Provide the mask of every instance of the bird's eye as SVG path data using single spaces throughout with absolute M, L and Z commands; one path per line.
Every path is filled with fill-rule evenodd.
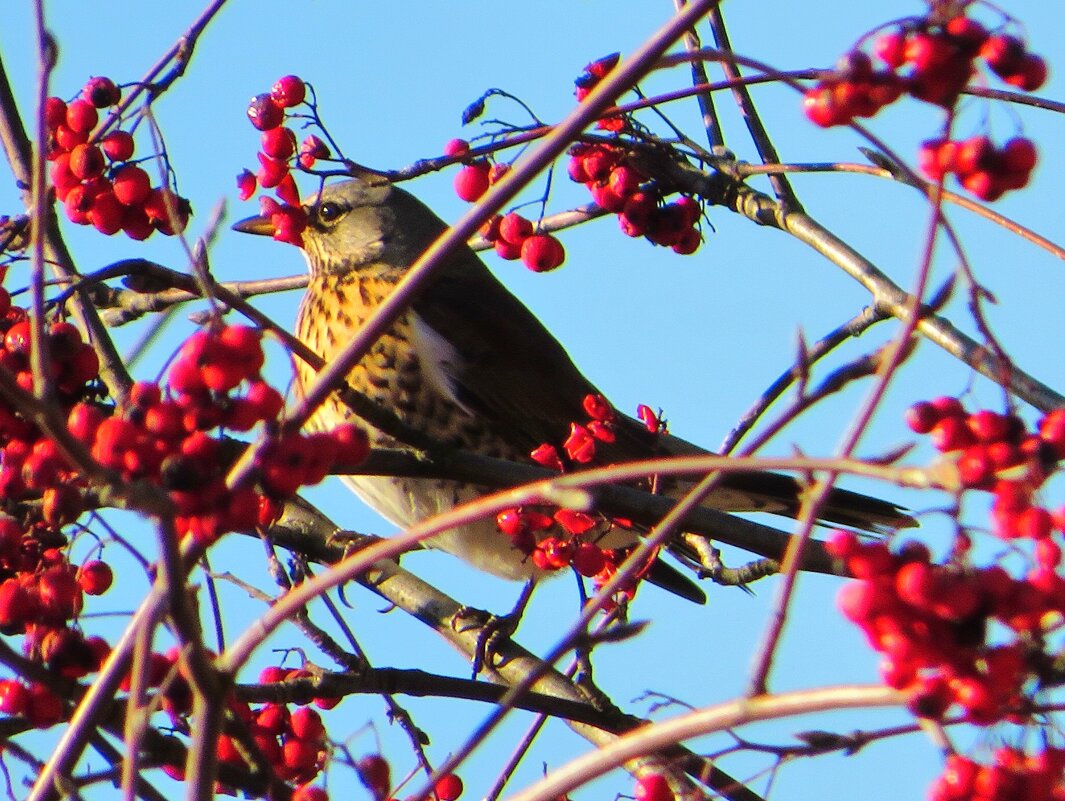
M 317 214 L 320 221 L 326 224 L 336 222 L 344 213 L 344 209 L 340 204 L 332 202 L 326 202 L 319 207 Z

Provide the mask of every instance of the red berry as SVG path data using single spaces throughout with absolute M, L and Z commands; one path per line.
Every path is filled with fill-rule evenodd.
M 1037 55 L 1030 53 L 1025 55 L 1017 71 L 1003 78 L 1007 83 L 1028 92 L 1035 91 L 1042 87 L 1048 76 L 1048 68 L 1044 59 Z
M 1028 175 L 1036 165 L 1038 158 L 1035 144 L 1030 139 L 1023 137 L 1014 137 L 1007 141 L 1001 149 L 1003 167 L 1007 172 Z
M 306 95 L 306 86 L 303 80 L 294 75 L 287 75 L 278 79 L 271 88 L 270 98 L 281 108 L 291 108 L 303 102 Z
M 928 434 L 941 417 L 939 412 L 930 402 L 921 401 L 908 408 L 905 414 L 906 425 L 917 434 Z
M 257 182 L 255 174 L 245 168 L 237 177 L 238 194 L 241 200 L 247 200 L 255 193 L 257 186 Z
M 966 419 L 966 424 L 978 442 L 987 444 L 1005 439 L 1013 429 L 1009 417 L 984 409 L 969 415 Z
M 320 716 L 318 712 L 305 706 L 298 708 L 291 713 L 290 720 L 290 730 L 297 737 L 308 740 L 321 740 L 325 734 L 325 729 Z
M 282 747 L 282 762 L 285 767 L 299 771 L 311 769 L 316 765 L 321 747 L 316 741 L 311 741 L 289 736 L 285 741 Z
M 683 232 L 677 241 L 670 247 L 673 251 L 681 255 L 689 255 L 695 252 L 699 248 L 702 243 L 702 237 L 699 231 L 694 228 L 690 228 Z
M 496 183 L 504 177 L 510 171 L 510 165 L 505 163 L 496 163 L 491 165 L 488 174 L 489 185 L 492 185 Z
M 69 163 L 70 171 L 78 178 L 84 180 L 99 176 L 103 173 L 105 162 L 103 154 L 99 148 L 94 145 L 80 144 L 71 151 Z
M 36 728 L 47 728 L 62 721 L 64 716 L 63 700 L 44 684 L 30 684 L 25 716 Z
M 25 711 L 30 699 L 30 693 L 26 686 L 13 679 L 0 680 L 0 712 L 12 716 L 22 715 Z
M 261 136 L 261 146 L 264 153 L 274 159 L 286 160 L 295 153 L 296 145 L 295 134 L 288 128 L 281 126 L 264 131 Z
M 104 108 L 118 104 L 121 98 L 121 89 L 109 78 L 101 76 L 90 78 L 82 89 L 81 98 L 98 108 Z
M 47 97 L 45 103 L 45 119 L 46 125 L 50 131 L 54 131 L 66 123 L 67 105 L 60 97 Z
M 979 49 L 988 38 L 989 34 L 985 26 L 979 22 L 969 17 L 960 16 L 952 19 L 945 25 L 945 29 L 955 42 L 965 48 L 966 52 L 971 53 Z
M 79 133 L 87 133 L 95 127 L 98 121 L 98 113 L 96 107 L 91 103 L 81 98 L 70 103 L 67 109 L 66 120 L 66 125 L 71 131 Z
M 109 236 L 115 234 L 122 228 L 124 215 L 124 208 L 113 191 L 106 191 L 99 194 L 93 199 L 89 212 L 89 221 L 100 232 Z
M 639 777 L 636 782 L 634 793 L 636 801 L 673 801 L 674 795 L 665 777 L 659 774 L 648 773 Z
M 329 797 L 327 791 L 323 788 L 312 785 L 306 784 L 297 788 L 292 792 L 291 801 L 329 801 Z
M 957 172 L 962 176 L 974 173 L 981 170 L 987 170 L 992 163 L 994 152 L 994 147 L 987 136 L 978 135 L 969 138 L 960 143 L 956 156 L 956 162 Z
M 131 134 L 125 131 L 117 130 L 109 133 L 101 140 L 100 144 L 107 157 L 113 161 L 120 162 L 128 159 L 134 154 L 134 140 Z
M 612 192 L 622 198 L 627 198 L 635 193 L 644 179 L 643 175 L 633 168 L 624 165 L 620 165 L 611 170 L 608 180 L 608 184 Z
M 463 139 L 456 138 L 447 142 L 443 149 L 444 155 L 450 157 L 458 157 L 463 156 L 469 152 L 470 148 L 470 143 Z
M 142 204 L 147 198 L 151 189 L 151 180 L 147 173 L 141 168 L 135 165 L 125 165 L 115 172 L 112 178 L 114 193 L 120 203 L 129 206 Z
M 82 565 L 77 574 L 77 581 L 82 590 L 89 595 L 101 595 L 109 589 L 113 581 L 113 573 L 111 567 L 105 562 L 98 560 L 93 560 Z
M 141 206 L 127 206 L 123 215 L 122 228 L 123 232 L 133 240 L 142 241 L 150 236 L 156 229 Z
M 158 187 L 152 189 L 144 203 L 144 208 L 149 218 L 157 229 L 162 233 L 169 236 L 183 231 L 191 214 L 191 208 L 188 201 L 165 187 Z
M 336 448 L 335 462 L 338 467 L 353 467 L 365 461 L 370 452 L 369 440 L 365 431 L 360 427 L 351 423 L 340 425 L 333 429 L 329 435 Z
M 76 146 L 87 142 L 89 135 L 89 130 L 81 131 L 75 131 L 65 124 L 58 127 L 55 133 L 55 138 L 57 146 L 61 149 L 67 151 L 71 150 Z
M 386 760 L 378 754 L 371 754 L 363 757 L 357 761 L 355 766 L 359 777 L 362 782 L 378 800 L 387 798 L 391 785 L 390 768 Z
M 260 164 L 260 168 L 256 175 L 259 184 L 265 189 L 277 187 L 289 172 L 289 165 L 284 161 L 272 158 L 261 152 L 256 154 Z
M 506 260 L 518 260 L 521 256 L 521 243 L 512 243 L 500 237 L 494 241 L 494 248 L 498 256 Z
M 454 181 L 454 189 L 459 197 L 468 202 L 474 202 L 484 195 L 489 186 L 489 164 L 485 161 L 479 161 L 472 164 L 463 166 L 456 175 Z
M 986 202 L 992 202 L 998 199 L 1005 191 L 1006 187 L 1002 179 L 996 174 L 988 170 L 980 170 L 961 177 L 963 187 L 980 199 Z
M 440 777 L 436 782 L 434 786 L 434 792 L 439 801 L 454 801 L 461 796 L 464 788 L 462 781 L 456 774 L 448 773 Z
M 521 260 L 527 267 L 535 272 L 546 272 L 557 268 L 565 261 L 565 251 L 560 241 L 550 234 L 536 234 L 525 239 L 521 247 Z
M 272 98 L 270 94 L 261 94 L 252 98 L 247 109 L 247 115 L 253 126 L 262 132 L 278 127 L 284 119 L 284 110 Z
M 309 135 L 301 144 L 299 154 L 299 165 L 305 169 L 310 169 L 318 159 L 328 158 L 330 154 L 328 147 L 317 136 Z
M 533 234 L 533 225 L 531 221 L 512 211 L 501 218 L 499 225 L 499 237 L 514 245 L 521 245 L 525 239 Z
M 582 575 L 589 578 L 598 574 L 606 564 L 607 560 L 602 548 L 594 543 L 588 542 L 583 542 L 578 545 L 571 561 L 573 568 Z
M 1026 50 L 1024 44 L 1018 38 L 1008 35 L 991 35 L 984 43 L 978 53 L 998 76 L 1005 76 L 1015 73 L 1020 68 L 1025 56 Z

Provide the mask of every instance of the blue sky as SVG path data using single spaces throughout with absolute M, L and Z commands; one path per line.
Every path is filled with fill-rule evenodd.
M 243 117 L 248 99 L 285 73 L 297 73 L 313 83 L 332 134 L 358 162 L 395 169 L 440 152 L 447 139 L 477 131 L 460 127 L 461 109 L 491 86 L 519 95 L 545 120 L 559 119 L 573 106 L 572 81 L 587 62 L 612 51 L 629 52 L 668 16 L 672 3 L 543 0 L 535 4 L 255 0 L 228 4 L 202 38 L 185 78 L 155 106 L 180 186 L 197 211 L 189 232 L 199 234 L 214 205 L 225 200 L 231 220 L 256 211 L 236 198 L 234 175 L 255 163 L 258 135 Z M 869 300 L 864 290 L 819 256 L 782 234 L 711 209 L 712 230 L 696 256 L 682 257 L 621 236 L 609 218 L 562 235 L 569 255 L 565 268 L 542 277 L 490 256 L 489 265 L 548 325 L 594 382 L 623 410 L 641 403 L 664 407 L 674 432 L 712 448 L 793 357 L 798 330 L 814 340 L 857 312 Z M 602 650 L 597 670 L 616 700 L 639 714 L 648 703 L 631 700 L 651 688 L 696 705 L 726 700 L 742 689 L 776 586 L 767 580 L 752 595 L 711 587 L 708 607 L 691 608 L 652 590 L 642 593 L 633 615 L 656 623 L 635 642 Z M 1053 386 L 1062 387 L 1060 298 L 1065 297 L 1062 263 L 966 212 L 951 212 L 977 274 L 1000 300 L 988 315 L 1017 364 Z M 61 53 L 51 92 L 71 97 L 90 74 L 130 82 L 142 75 L 200 11 L 200 2 L 89 4 L 64 0 L 45 7 Z M 912 190 L 863 176 L 808 175 L 794 180 L 808 211 L 906 287 L 918 266 L 929 215 Z M 882 22 L 922 10 L 920 2 L 724 4 L 736 50 L 787 70 L 829 65 L 864 31 Z M 875 680 L 875 658 L 832 607 L 837 580 L 804 577 L 797 606 L 774 673 L 774 690 Z M 815 800 L 860 786 L 865 799 L 919 797 L 939 764 L 930 744 L 915 736 L 846 758 L 826 757 L 785 767 L 774 789 L 781 797 Z M 987 122 L 998 140 L 1022 130 L 1041 143 L 1042 160 L 1029 191 L 1005 198 L 995 208 L 1052 237 L 1060 235 L 1061 119 L 1046 112 L 1005 110 L 969 101 L 958 127 L 975 133 Z M 927 343 L 904 369 L 865 441 L 865 453 L 878 453 L 910 440 L 900 413 L 913 400 L 969 389 L 969 372 Z M 412 621 L 377 613 L 380 601 L 354 590 L 352 615 L 378 663 L 466 673 L 462 661 Z M 853 132 L 817 130 L 801 116 L 797 94 L 767 86 L 755 97 L 785 161 L 862 161 Z M 219 279 L 281 277 L 303 270 L 303 260 L 294 248 L 225 231 L 210 256 Z M 866 389 L 861 385 L 805 416 L 775 439 L 766 452 L 831 455 Z M 411 556 L 405 564 L 473 605 L 508 609 L 517 588 L 473 574 L 447 554 Z M 122 258 L 140 255 L 182 270 L 186 259 L 177 241 L 154 238 L 144 246 L 66 225 L 79 268 L 87 272 Z M 24 105 L 32 95 L 34 69 L 29 4 L 9 2 L 0 36 L 0 54 Z M 400 774 L 411 763 L 374 698 L 346 700 L 331 733 L 352 736 L 356 753 L 374 748 L 363 724 L 373 721 Z M 535 650 L 552 645 L 576 600 L 567 579 L 537 594 L 518 639 Z M 434 739 L 431 755 L 440 760 L 480 719 L 481 712 L 447 702 L 410 701 L 409 706 Z M 904 154 L 935 132 L 939 117 L 927 108 L 904 102 L 873 121 L 872 128 Z M 1004 7 L 1027 24 L 1032 49 L 1062 64 L 1063 19 L 1055 3 L 1027 0 Z M 389 527 L 331 480 L 310 494 L 340 523 L 351 528 L 387 534 Z M 756 733 L 777 744 L 805 728 L 853 729 L 903 720 L 899 714 L 851 714 L 765 728 Z M 516 779 L 517 788 L 584 747 L 557 724 Z M 447 173 L 419 179 L 408 187 L 449 220 L 464 212 Z M 486 747 L 463 773 L 472 799 L 508 750 L 505 736 Z M 741 158 L 756 158 L 727 96 L 719 98 L 729 144 Z M 155 369 L 190 327 L 181 321 L 170 327 L 143 369 Z M 888 324 L 844 348 L 836 365 L 870 350 L 894 331 Z M 282 323 L 292 321 L 299 296 L 290 293 L 257 302 Z M 549 210 L 587 201 L 582 189 L 557 179 Z M 672 119 L 699 139 L 695 107 L 681 102 L 667 109 Z M 655 75 L 643 85 L 648 93 L 684 85 L 686 74 L 679 70 Z M 973 403 L 999 408 L 1002 394 L 980 379 L 972 385 Z M 863 484 L 918 509 L 944 501 Z M 100 609 L 127 609 L 137 598 L 121 589 L 101 599 Z M 607 797 L 630 786 L 615 776 L 580 798 Z M 10 180 L 0 185 L 0 213 L 19 209 Z M 525 122 L 519 109 L 500 102 L 485 115 Z M 214 561 L 246 557 L 247 542 L 224 545 Z M 974 330 L 960 301 L 949 310 L 964 331 Z M 955 264 L 946 251 L 937 254 L 937 277 L 945 277 Z M 255 614 L 257 608 L 234 594 L 238 620 Z M 924 536 L 941 548 L 948 534 L 931 523 Z M 1061 99 L 1063 82 L 1054 75 L 1042 94 Z M 275 357 L 272 376 L 287 382 L 285 360 Z M 732 762 L 738 774 L 766 761 Z M 137 338 L 132 329 L 118 334 L 125 347 Z M 923 447 L 911 459 L 929 458 Z

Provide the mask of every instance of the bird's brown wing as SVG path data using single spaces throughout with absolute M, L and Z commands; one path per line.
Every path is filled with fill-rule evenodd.
M 560 343 L 548 332 L 539 320 L 490 273 L 477 256 L 468 250 L 458 255 L 412 306 L 420 323 L 438 335 L 436 372 L 455 401 L 493 427 L 498 435 L 525 454 L 545 442 L 560 443 L 567 437 L 570 423 L 588 420 L 581 402 L 586 395 L 599 392 L 577 369 Z M 801 487 L 795 479 L 775 472 L 727 474 L 707 504 L 723 511 L 762 511 L 794 517 L 800 506 Z M 834 490 L 820 513 L 821 521 L 877 532 L 912 525 L 914 521 L 893 504 L 846 490 Z M 615 443 L 598 445 L 597 454 L 602 462 L 613 463 L 662 455 L 705 454 L 705 450 L 676 437 L 651 435 L 639 421 L 619 414 Z

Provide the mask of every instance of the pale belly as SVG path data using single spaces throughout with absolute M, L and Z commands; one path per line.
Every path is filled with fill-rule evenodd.
M 436 479 L 418 479 L 372 476 L 344 476 L 343 481 L 370 506 L 396 526 L 405 528 L 479 497 L 481 493 L 468 486 Z M 559 571 L 545 572 L 535 567 L 531 559 L 513 546 L 508 537 L 497 528 L 493 516 L 461 527 L 449 529 L 425 541 L 424 545 L 453 554 L 480 570 L 508 580 L 523 581 L 554 575 Z

